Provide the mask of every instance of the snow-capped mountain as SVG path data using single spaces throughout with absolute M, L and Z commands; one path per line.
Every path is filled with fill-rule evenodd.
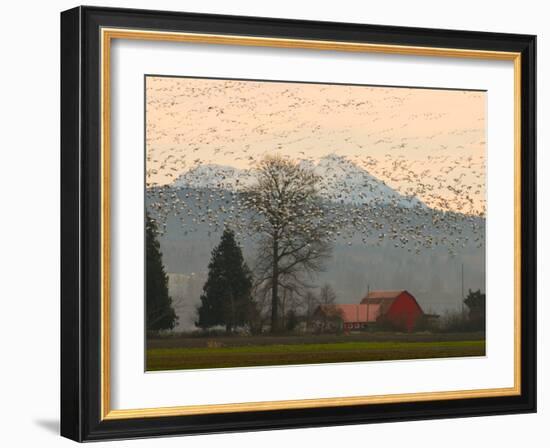
M 406 197 L 346 158 L 335 154 L 329 154 L 318 161 L 318 163 L 311 167 L 316 175 L 320 177 L 320 183 L 319 194 L 335 202 L 360 204 L 390 203 L 404 207 L 423 206 L 422 202 L 417 197 Z
M 299 164 L 305 169 L 311 169 L 319 178 L 318 194 L 329 201 L 345 204 L 391 204 L 403 207 L 425 206 L 418 198 L 404 196 L 346 158 L 335 154 L 329 154 L 316 162 L 310 161 L 303 161 Z M 175 180 L 172 186 L 179 188 L 197 188 L 222 189 L 233 191 L 252 185 L 256 182 L 256 174 L 255 169 L 240 169 L 235 167 L 212 164 L 205 164 L 188 171 Z

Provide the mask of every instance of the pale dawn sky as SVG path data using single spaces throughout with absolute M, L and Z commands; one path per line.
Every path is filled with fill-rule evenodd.
M 173 182 L 179 175 L 202 164 L 217 164 L 249 169 L 262 155 L 276 153 L 295 159 L 317 160 L 329 154 L 344 156 L 396 189 L 414 191 L 428 204 L 435 207 L 454 209 L 453 201 L 465 191 L 472 197 L 475 211 L 482 213 L 485 206 L 486 92 L 406 88 L 223 80 L 147 76 L 146 81 L 146 143 L 148 184 L 164 185 Z M 450 201 L 442 206 L 441 197 Z M 419 178 L 424 185 L 418 189 Z

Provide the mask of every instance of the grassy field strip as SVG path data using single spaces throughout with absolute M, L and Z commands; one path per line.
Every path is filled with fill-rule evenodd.
M 174 348 L 152 349 L 147 350 L 147 370 L 163 370 L 205 368 L 236 367 L 317 363 L 411 359 L 469 356 L 481 356 L 485 354 L 485 341 L 468 341 L 410 342 L 350 342 L 315 344 L 302 344 L 259 346 L 247 346 L 212 348 Z
M 475 345 L 484 346 L 485 342 L 480 340 L 474 341 L 454 341 L 432 342 L 345 342 L 313 344 L 282 344 L 266 346 L 261 345 L 209 348 L 205 347 L 195 348 L 177 348 L 151 349 L 147 352 L 153 355 L 173 355 L 177 353 L 184 355 L 189 355 L 197 353 L 207 353 L 211 355 L 219 353 L 253 353 L 262 352 L 279 353 L 321 351 L 332 351 L 336 350 L 340 351 L 351 350 L 389 350 L 413 348 L 436 347 L 463 347 Z

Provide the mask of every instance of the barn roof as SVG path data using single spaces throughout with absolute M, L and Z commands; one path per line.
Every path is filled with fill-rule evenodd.
M 405 290 L 378 290 L 369 292 L 367 296 L 361 300 L 361 304 L 372 306 L 373 305 L 378 305 L 382 314 L 385 314 L 389 309 L 393 303 Z
M 368 293 L 368 295 L 362 300 L 369 299 L 394 299 L 404 292 L 408 292 L 405 290 L 376 290 Z
M 370 322 L 375 322 L 380 313 L 380 305 L 352 304 L 342 304 L 337 306 L 341 311 L 344 322 L 361 322 L 365 323 Z
M 363 323 L 376 322 L 376 320 L 380 314 L 380 305 L 364 304 L 337 304 L 333 305 L 321 305 L 320 309 L 328 315 L 337 316 L 341 317 L 344 323 L 355 322 Z
M 380 307 L 380 312 L 384 315 L 389 309 L 393 303 L 401 294 L 405 293 L 409 295 L 416 303 L 419 308 L 422 309 L 412 294 L 405 290 L 376 290 L 368 293 L 366 297 L 361 300 L 360 304 L 379 305 Z

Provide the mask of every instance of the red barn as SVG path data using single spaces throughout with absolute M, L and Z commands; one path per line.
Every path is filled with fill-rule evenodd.
M 411 332 L 414 328 L 418 320 L 424 313 L 420 306 L 412 294 L 405 290 L 389 291 L 379 291 L 371 291 L 360 303 L 364 305 L 375 306 L 379 306 L 378 319 L 379 322 L 388 322 L 393 327 L 405 331 Z

